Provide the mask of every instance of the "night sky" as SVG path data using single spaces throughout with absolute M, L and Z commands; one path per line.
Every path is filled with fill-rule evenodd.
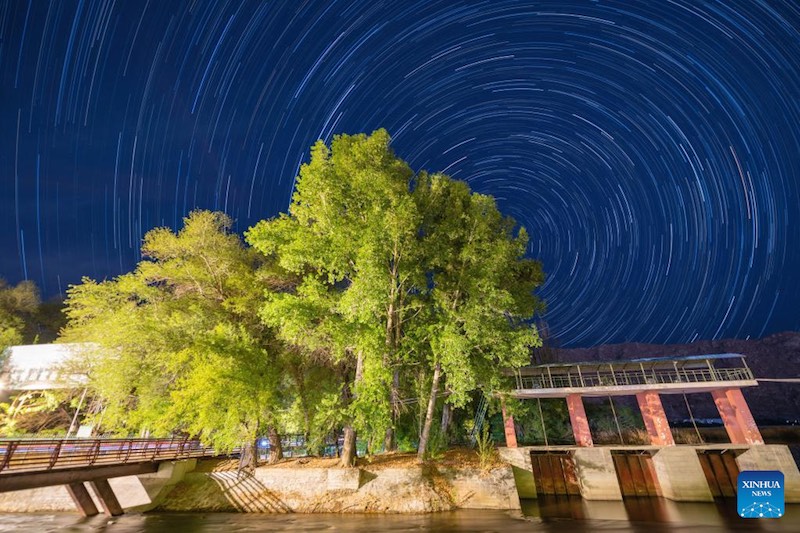
M 235 219 L 238 232 L 287 208 L 295 177 L 314 140 L 385 127 L 393 137 L 393 149 L 414 168 L 445 172 L 498 199 L 500 208 L 530 230 L 530 256 L 541 259 L 549 278 L 539 293 L 548 303 L 547 322 L 564 347 L 631 341 L 660 343 L 762 335 L 800 328 L 800 3 L 772 1 L 451 1 L 167 1 L 0 1 L 0 275 L 11 282 L 33 279 L 47 296 L 60 295 L 83 275 L 101 279 L 128 271 L 138 262 L 141 236 L 155 226 L 177 227 L 192 208 L 222 209 Z

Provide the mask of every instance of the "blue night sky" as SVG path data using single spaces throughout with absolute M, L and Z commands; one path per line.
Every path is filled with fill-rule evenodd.
M 549 278 L 539 293 L 549 304 L 545 317 L 563 346 L 632 341 L 660 343 L 764 335 L 800 327 L 800 7 L 792 2 L 738 1 L 370 1 L 40 1 L 0 0 L 0 275 L 13 283 L 28 278 L 39 284 L 46 296 L 58 295 L 83 275 L 103 279 L 130 270 L 138 260 L 142 234 L 159 225 L 177 227 L 192 208 L 220 209 L 233 216 L 238 232 L 287 208 L 296 172 L 316 139 L 387 128 L 397 154 L 417 170 L 443 171 L 498 199 L 500 207 L 531 233 L 530 256 L 541 259 Z

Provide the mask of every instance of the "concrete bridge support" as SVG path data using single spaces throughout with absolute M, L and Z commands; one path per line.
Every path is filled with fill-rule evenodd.
M 106 515 L 111 516 L 118 516 L 123 514 L 123 510 L 118 500 L 107 479 L 98 479 L 90 483 L 102 506 Z
M 593 442 L 590 429 L 582 400 L 581 394 L 571 394 L 566 396 L 572 429 L 576 445 L 583 447 L 593 447 Z
M 99 513 L 96 506 L 84 483 L 80 482 L 67 484 L 66 487 L 68 492 L 80 514 L 85 517 L 93 516 Z
M 652 445 L 659 446 L 674 446 L 675 444 L 663 406 L 658 392 L 647 391 L 636 394 L 637 401 L 641 412 L 644 423 Z
M 732 444 L 764 445 L 764 441 L 753 418 L 746 401 L 738 388 L 713 390 L 711 393 L 720 414 Z
M 663 496 L 673 501 L 706 502 L 714 501 L 695 448 L 688 447 L 673 447 L 660 449 L 653 456 L 653 463 L 661 490 Z
M 514 421 L 513 416 L 507 416 L 506 409 L 504 401 L 501 405 L 502 415 L 504 423 L 504 429 L 506 444 L 507 448 L 517 448 L 518 445 L 516 437 L 515 425 Z

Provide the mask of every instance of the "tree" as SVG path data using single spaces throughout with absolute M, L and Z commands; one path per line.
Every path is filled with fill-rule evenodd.
M 254 251 L 244 247 L 239 237 L 230 232 L 231 220 L 223 214 L 195 210 L 184 221 L 184 226 L 177 234 L 166 228 L 157 228 L 146 234 L 141 252 L 145 258 L 132 273 L 99 283 L 85 277 L 82 284 L 70 287 L 66 304 L 69 321 L 61 339 L 65 341 L 90 341 L 98 347 L 85 350 L 90 385 L 105 403 L 104 424 L 123 432 L 146 430 L 164 434 L 179 430 L 197 436 L 221 450 L 229 450 L 243 443 L 252 443 L 260 430 L 274 427 L 282 400 L 280 393 L 282 346 L 256 316 L 264 274 L 259 269 L 268 268 Z
M 355 450 L 356 427 L 373 434 L 391 429 L 392 407 L 398 400 L 398 376 L 403 322 L 408 311 L 406 299 L 412 285 L 421 275 L 415 260 L 418 214 L 408 188 L 413 174 L 408 165 L 396 158 L 389 147 L 389 136 L 383 129 L 371 135 L 336 136 L 330 149 L 320 141 L 312 149 L 311 162 L 302 166 L 288 214 L 257 224 L 246 233 L 247 241 L 267 256 L 276 258 L 280 266 L 303 279 L 295 290 L 268 298 L 261 315 L 267 323 L 277 328 L 285 341 L 328 353 L 331 365 L 340 366 L 344 382 L 341 393 L 344 408 L 341 415 L 345 423 L 345 447 L 342 464 L 352 464 Z
M 413 381 L 418 374 L 432 382 L 420 438 L 419 455 L 424 457 L 441 379 L 445 376 L 452 405 L 463 405 L 470 390 L 498 386 L 500 365 L 516 367 L 526 363 L 529 349 L 540 342 L 531 318 L 542 307 L 532 292 L 543 280 L 540 263 L 523 258 L 528 236 L 522 228 L 516 233 L 514 220 L 501 216 L 491 197 L 471 193 L 467 185 L 442 175 L 414 174 L 407 164 L 394 155 L 385 129 L 369 135 L 336 135 L 329 149 L 321 140 L 312 149 L 310 162 L 302 166 L 288 214 L 258 223 L 245 234 L 248 242 L 301 280 L 292 290 L 268 296 L 261 314 L 266 323 L 276 328 L 284 341 L 329 354 L 331 364 L 342 368 L 342 414 L 346 438 L 343 464 L 352 464 L 356 429 L 373 435 L 384 430 L 387 450 L 391 447 L 402 378 Z
M 0 278 L 0 356 L 10 346 L 22 343 L 31 337 L 28 327 L 40 305 L 39 291 L 33 282 L 24 281 L 14 286 L 8 285 L 6 281 Z
M 445 375 L 449 394 L 447 401 L 455 406 L 465 405 L 470 391 L 480 388 L 489 394 L 501 387 L 502 369 L 517 368 L 529 363 L 530 348 L 542 345 L 532 319 L 543 307 L 532 291 L 544 281 L 539 262 L 524 257 L 528 240 L 524 227 L 515 232 L 516 221 L 499 213 L 492 197 L 471 192 L 467 184 L 442 175 L 421 174 L 414 192 L 424 217 L 421 229 L 427 284 L 427 330 L 428 362 L 433 368 L 430 394 L 418 451 L 421 460 L 426 452 L 440 380 Z

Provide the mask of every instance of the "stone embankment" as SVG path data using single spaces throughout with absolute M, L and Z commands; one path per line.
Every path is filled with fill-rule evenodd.
M 511 466 L 499 462 L 484 470 L 470 461 L 447 461 L 418 465 L 411 456 L 378 457 L 373 463 L 362 460 L 355 468 L 339 468 L 334 460 L 308 459 L 292 460 L 276 465 L 259 467 L 249 474 L 240 474 L 232 461 L 188 461 L 164 464 L 158 474 L 111 479 L 110 483 L 122 506 L 129 511 L 233 512 L 279 513 L 422 513 L 463 509 L 520 509 L 520 503 Z M 63 486 L 0 494 L 0 512 L 36 512 L 75 511 L 75 507 Z
M 400 465 L 365 465 L 354 468 L 341 468 L 333 466 L 300 466 L 296 463 L 256 468 L 252 475 L 241 476 L 234 470 L 199 468 L 186 474 L 157 508 L 166 511 L 234 511 L 280 513 L 289 512 L 312 513 L 421 513 L 461 509 L 519 509 L 520 505 L 511 467 L 499 464 L 485 471 L 472 465 L 457 466 L 404 464 Z

